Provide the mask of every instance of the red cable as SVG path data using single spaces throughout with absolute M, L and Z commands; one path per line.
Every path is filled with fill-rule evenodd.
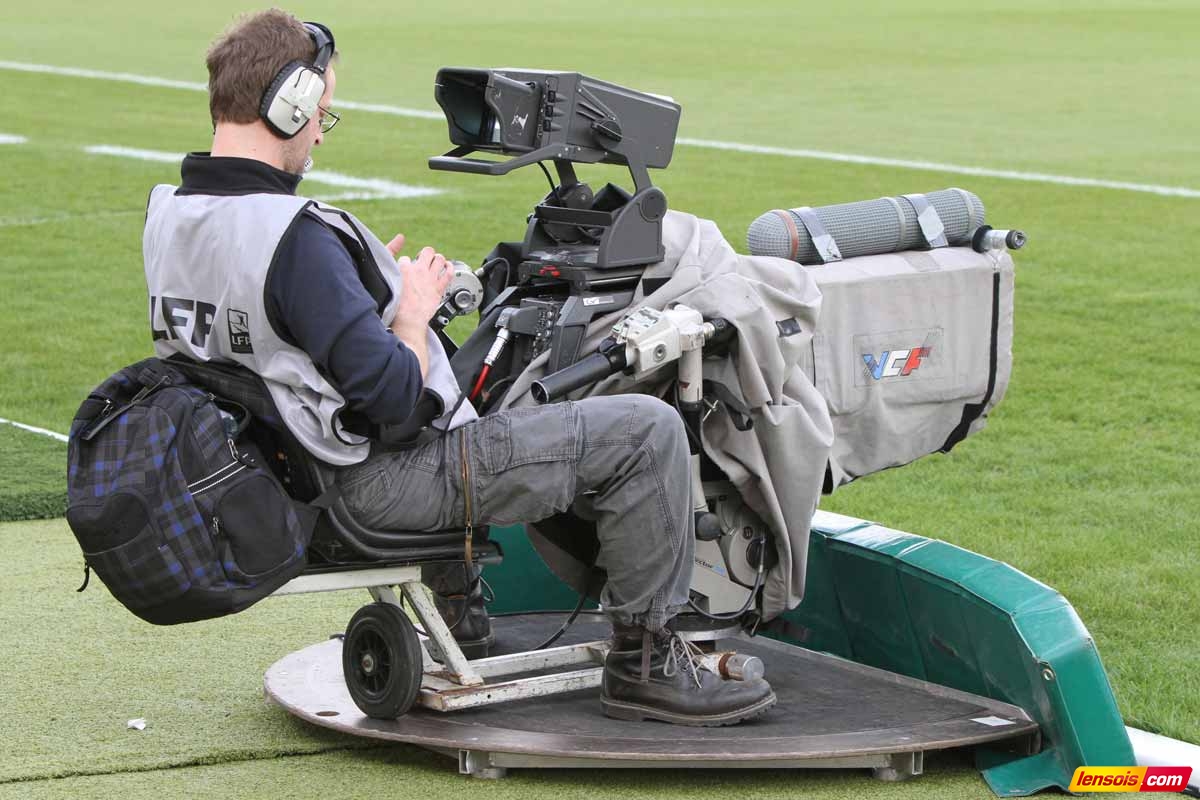
M 469 399 L 473 402 L 477 399 L 483 388 L 484 383 L 490 371 L 490 365 L 484 364 L 480 374 L 470 394 Z

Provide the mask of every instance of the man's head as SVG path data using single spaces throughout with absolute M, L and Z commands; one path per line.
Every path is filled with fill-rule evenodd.
M 214 154 L 220 149 L 228 154 L 250 155 L 294 173 L 304 172 L 313 147 L 322 141 L 321 120 L 332 101 L 336 78 L 331 67 L 315 77 L 324 82 L 324 92 L 306 120 L 303 112 L 295 118 L 301 128 L 289 138 L 280 127 L 263 118 L 270 107 L 270 99 L 281 92 L 296 93 L 296 81 L 276 81 L 300 65 L 311 66 L 318 57 L 318 46 L 311 31 L 296 18 L 278 9 L 271 9 L 242 17 L 212 45 L 207 54 L 210 110 L 215 130 Z M 286 99 L 275 105 L 276 112 L 284 108 L 288 119 L 295 106 Z M 305 71 L 306 80 L 314 75 Z

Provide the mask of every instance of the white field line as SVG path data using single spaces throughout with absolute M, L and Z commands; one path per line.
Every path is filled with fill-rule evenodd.
M 435 188 L 395 183 L 381 178 L 358 178 L 331 171 L 319 170 L 310 170 L 304 175 L 305 180 L 341 188 L 366 190 L 353 199 L 368 199 L 368 195 L 373 192 L 380 197 L 422 197 L 442 194 L 442 190 Z
M 2 418 L 0 418 L 0 424 L 8 424 L 29 432 L 50 437 L 63 442 L 68 442 L 68 437 L 63 434 L 41 428 Z
M 354 199 L 359 200 L 425 197 L 441 194 L 442 190 L 436 188 L 397 183 L 380 178 L 361 178 L 325 170 L 311 170 L 305 176 L 305 180 L 324 185 L 359 190 L 355 192 L 336 195 L 340 199 Z M 183 159 L 184 154 L 109 145 L 91 145 L 83 149 L 90 154 L 115 156 L 148 161 L 179 164 Z
M 933 162 L 899 159 L 811 150 L 762 146 L 700 139 L 678 138 L 677 143 L 692 146 L 748 153 L 891 167 L 1025 181 L 1122 190 L 1192 198 L 1200 198 L 1200 190 L 1188 188 L 1114 181 L 1049 174 L 1006 170 Z
M 92 145 L 83 148 L 85 152 L 98 155 L 106 155 L 139 159 L 139 160 L 178 164 L 183 160 L 184 154 L 107 145 Z
M 444 122 L 446 118 L 442 112 L 423 109 L 408 108 L 374 103 L 369 103 L 339 100 L 335 101 L 337 107 L 364 112 L 432 120 Z
M 208 91 L 205 83 L 183 81 L 121 72 L 110 72 L 97 70 L 0 60 L 0 69 L 37 73 L 50 74 L 135 84 L 147 86 L 198 91 Z M 443 113 L 422 109 L 405 108 L 380 104 L 338 100 L 337 106 L 352 110 L 426 119 L 445 120 Z
M 59 213 L 37 217 L 0 217 L 0 228 L 29 226 L 75 220 L 88 220 L 112 217 L 133 216 L 144 216 L 144 210 L 121 210 L 119 211 L 106 211 L 77 214 L 67 213 Z
M 36 73 L 50 74 L 136 84 L 150 86 L 201 91 L 207 91 L 207 84 L 168 79 L 121 72 L 109 72 L 80 68 L 64 67 L 32 63 L 0 60 L 0 69 Z
M 814 150 L 796 149 L 703 139 L 679 138 L 677 143 L 688 146 L 775 156 L 861 164 L 1032 182 L 1138 192 L 1189 198 L 1200 198 L 1200 189 L 990 168 Z M 206 84 L 132 74 L 0 60 L 0 69 L 70 76 L 169 88 L 206 91 Z M 444 115 L 434 111 L 379 104 L 338 100 L 337 106 L 366 112 L 444 121 Z
M 26 137 L 18 135 L 0 133 L 0 145 L 5 144 L 23 144 L 28 141 Z

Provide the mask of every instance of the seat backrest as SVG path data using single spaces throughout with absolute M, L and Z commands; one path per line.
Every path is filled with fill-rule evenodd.
M 312 502 L 336 485 L 336 469 L 313 456 L 286 427 L 261 377 L 239 365 L 209 362 L 199 363 L 180 357 L 171 357 L 169 362 L 197 384 L 218 397 L 239 403 L 251 413 L 251 420 L 246 433 L 258 446 L 290 496 L 302 502 Z M 437 532 L 370 529 L 360 524 L 348 510 L 339 495 L 319 515 L 309 550 L 329 564 L 355 564 L 365 562 L 418 562 L 463 559 L 465 544 L 465 528 Z M 498 556 L 497 548 L 489 545 L 486 525 L 473 530 L 472 549 L 485 558 Z

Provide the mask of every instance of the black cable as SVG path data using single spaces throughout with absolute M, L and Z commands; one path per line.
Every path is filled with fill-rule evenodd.
M 574 611 L 570 609 L 544 609 L 540 610 L 518 611 L 503 612 L 490 614 L 492 619 L 518 616 L 537 615 L 552 615 L 569 614 Z M 600 609 L 587 609 L 580 612 L 581 615 L 603 615 L 606 613 Z
M 718 621 L 729 621 L 738 619 L 749 610 L 755 601 L 756 596 L 762 584 L 763 571 L 759 571 L 756 575 L 756 578 L 754 586 L 746 601 L 738 611 L 724 614 L 716 614 L 704 611 L 697 606 L 693 600 L 689 597 L 688 604 L 691 609 L 698 614 L 708 619 Z
M 561 205 L 562 201 L 557 187 L 552 178 L 547 168 L 542 161 L 538 161 L 537 164 L 542 170 L 550 186 L 551 192 L 557 203 Z
M 680 405 L 678 386 L 676 382 L 675 390 L 673 393 L 672 404 L 683 422 L 686 431 L 692 438 L 698 446 L 702 448 L 703 442 L 699 431 L 694 430 L 688 422 L 688 415 L 686 415 Z
M 465 602 L 462 611 L 452 625 L 448 624 L 448 630 L 452 633 L 455 628 L 464 620 L 467 615 L 467 608 Z M 433 639 L 420 625 L 413 621 L 413 625 L 418 634 L 427 638 Z M 406 605 L 419 620 L 420 618 L 415 609 L 407 602 L 407 598 L 401 595 L 401 601 L 402 607 Z
M 728 621 L 737 619 L 750 610 L 762 585 L 765 572 L 764 563 L 766 556 L 766 536 L 761 534 L 756 538 L 760 545 L 760 555 L 759 566 L 756 572 L 754 585 L 742 608 L 735 612 L 723 614 L 715 614 L 701 610 L 689 596 L 688 605 L 693 611 L 708 619 L 719 621 Z
M 510 375 L 500 379 L 489 385 L 480 397 L 481 402 L 480 411 L 490 407 L 495 404 L 496 400 L 503 395 L 496 395 L 500 389 L 515 382 L 517 376 Z M 486 393 L 486 399 L 483 397 Z
M 561 637 L 574 622 L 579 615 L 587 599 L 587 592 L 580 592 L 579 601 L 570 615 L 557 632 L 544 642 L 533 649 L 535 651 L 546 649 Z
M 436 424 L 436 419 L 430 422 L 428 427 L 443 434 L 448 433 L 450 429 L 449 427 L 464 402 L 467 398 L 467 392 L 461 392 L 460 396 L 450 412 L 446 417 L 446 428 L 439 428 Z
M 585 237 L 593 241 L 598 243 L 602 237 L 604 232 L 604 228 L 596 226 L 588 226 L 576 224 L 574 228 Z
M 502 256 L 498 256 L 487 261 L 481 266 L 480 270 L 486 277 L 490 267 L 502 262 L 504 266 L 504 281 L 503 286 L 508 287 L 511 270 L 511 265 L 507 258 Z
M 755 583 L 751 592 L 741 609 L 735 612 L 724 614 L 714 614 L 701 610 L 689 596 L 688 604 L 692 610 L 704 617 L 712 620 L 725 621 L 737 619 L 750 610 L 761 587 L 765 571 L 762 567 L 762 562 L 765 558 L 766 536 L 760 534 L 758 538 L 760 545 L 760 566 L 756 572 Z M 673 405 L 683 422 L 685 429 L 698 444 L 702 442 L 699 432 L 692 429 L 688 421 L 688 416 L 683 411 L 680 405 L 679 393 L 677 387 L 672 399 Z
M 464 575 L 464 581 L 468 587 L 465 593 L 462 608 L 457 618 L 452 624 L 447 623 L 448 630 L 452 633 L 465 619 L 469 611 L 467 599 L 471 593 L 471 583 L 465 560 L 462 564 Z M 488 582 L 480 574 L 476 578 L 487 590 L 484 599 L 485 604 L 495 600 L 494 591 Z M 414 623 L 414 627 L 420 635 L 430 638 L 428 633 Z M 401 598 L 402 606 L 407 603 L 407 599 L 402 593 Z M 415 614 L 416 610 L 410 606 Z M 486 595 L 491 595 L 490 600 Z

